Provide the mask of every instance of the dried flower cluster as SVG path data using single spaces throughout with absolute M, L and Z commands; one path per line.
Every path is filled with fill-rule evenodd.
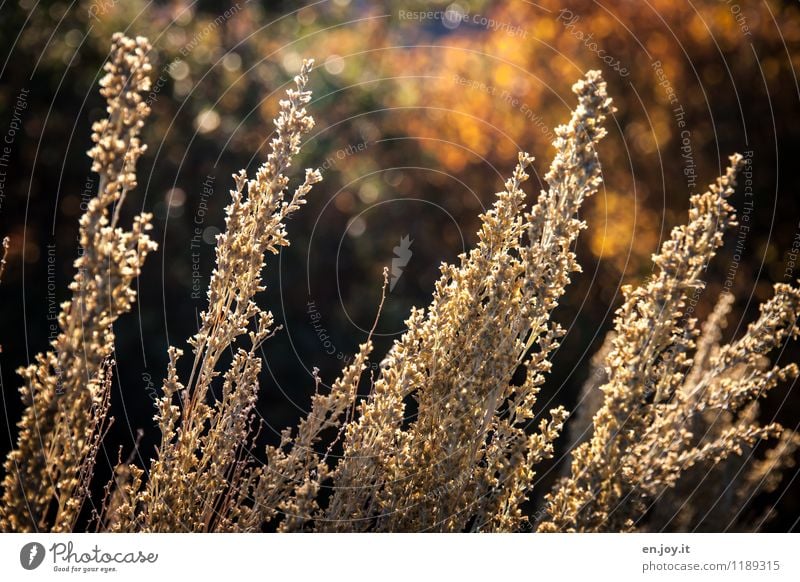
M 308 169 L 303 182 L 289 196 L 289 169 L 314 121 L 305 109 L 312 95 L 305 89 L 312 63 L 306 61 L 278 111 L 267 160 L 250 179 L 244 170 L 235 175 L 223 233 L 217 237 L 216 262 L 199 331 L 189 340 L 193 355 L 182 374 L 183 351 L 172 346 L 156 417 L 162 439 L 148 467 L 138 467 L 131 458 L 118 464 L 93 520 L 102 531 L 516 531 L 531 527 L 522 507 L 534 486 L 537 464 L 550 457 L 569 414 L 559 406 L 542 418 L 534 405 L 564 330 L 550 318 L 578 265 L 572 247 L 585 224 L 578 216 L 582 203 L 602 185 L 596 149 L 613 108 L 600 73 L 592 70 L 572 88 L 579 102 L 568 124 L 556 129 L 555 156 L 536 204 L 526 211 L 524 185 L 533 159 L 525 153 L 482 221 L 476 246 L 452 265 L 443 264 L 430 306 L 410 312 L 406 331 L 385 356 L 365 398 L 357 395 L 373 346 L 371 332 L 327 393 L 315 371 L 317 390 L 307 415 L 264 451 L 265 463 L 255 461 L 261 345 L 278 330 L 272 314 L 257 305 L 267 255 L 289 244 L 284 226 L 322 176 Z M 625 288 L 625 300 L 585 389 L 586 405 L 571 429 L 574 448 L 570 469 L 551 491 L 536 526 L 541 531 L 618 531 L 721 524 L 722 510 L 686 502 L 707 486 L 729 505 L 776 488 L 800 444 L 800 438 L 775 424 L 759 425 L 757 399 L 779 383 L 798 376 L 796 365 L 770 365 L 767 355 L 797 333 L 800 290 L 781 284 L 743 336 L 723 346 L 722 335 L 732 298 L 724 295 L 701 331 L 687 306 L 705 286 L 701 276 L 736 217 L 728 202 L 742 158 L 733 155 L 730 168 L 706 193 L 692 197 L 688 225 L 676 227 L 655 258 L 657 273 L 640 288 Z M 5 531 L 71 531 L 78 523 L 109 419 L 114 321 L 136 298 L 130 286 L 154 244 L 148 239 L 149 215 L 137 216 L 129 232 L 117 227 L 121 203 L 135 184 L 135 165 L 144 148 L 137 137 L 148 110 L 140 95 L 149 88 L 148 42 L 117 35 L 102 84 L 110 117 L 94 125 L 93 169 L 101 175 L 100 190 L 81 220 L 82 257 L 59 321 L 63 331 L 36 364 L 22 370 L 26 406 L 17 447 L 6 460 L 0 526 Z M 759 440 L 780 435 L 777 445 L 758 458 L 752 454 Z M 741 477 L 729 488 L 731 470 Z
M 645 491 L 652 500 L 653 513 L 661 514 L 662 524 L 655 515 L 648 519 L 648 527 L 662 529 L 673 527 L 711 528 L 716 531 L 747 527 L 740 518 L 747 505 L 759 492 L 775 490 L 784 470 L 791 467 L 800 439 L 796 433 L 785 430 L 775 422 L 759 427 L 757 398 L 762 397 L 780 381 L 797 378 L 796 365 L 770 366 L 767 354 L 782 344 L 788 336 L 798 334 L 795 324 L 800 311 L 800 292 L 788 285 L 775 285 L 775 296 L 760 307 L 760 317 L 748 327 L 746 334 L 736 341 L 721 347 L 720 340 L 733 299 L 731 295 L 722 294 L 714 311 L 703 327 L 691 369 L 675 397 L 649 429 L 641 446 L 653 447 L 645 454 L 639 449 L 638 467 L 650 463 L 656 471 L 642 476 L 654 482 Z M 767 451 L 763 459 L 752 459 L 753 446 L 759 438 L 779 437 L 776 444 Z M 719 490 L 710 507 L 699 499 L 688 503 L 692 490 L 704 490 L 706 495 L 715 487 Z M 762 524 L 770 515 L 750 518 L 749 523 Z M 679 504 L 674 496 L 683 493 L 686 498 Z
M 151 227 L 149 213 L 136 216 L 129 231 L 117 226 L 121 206 L 127 193 L 136 186 L 135 166 L 146 147 L 139 141 L 139 133 L 150 110 L 142 98 L 150 88 L 149 42 L 143 38 L 131 39 L 116 33 L 101 85 L 101 94 L 106 99 L 108 117 L 94 124 L 92 138 L 96 145 L 87 153 L 93 161 L 92 170 L 100 176 L 97 196 L 91 200 L 80 222 L 81 255 L 75 262 L 76 273 L 70 287 L 72 298 L 62 304 L 58 321 L 61 331 L 53 342 L 51 350 L 37 355 L 35 363 L 19 371 L 26 383 L 20 390 L 27 407 L 19 426 L 17 445 L 6 460 L 2 505 L 0 509 L 0 528 L 7 531 L 72 530 L 84 502 L 93 459 L 104 426 L 108 405 L 111 367 L 108 362 L 114 350 L 113 324 L 120 315 L 130 310 L 136 294 L 131 287 L 148 253 L 157 247 L 146 233 Z
M 311 94 L 304 90 L 312 62 L 306 61 L 295 81 L 297 88 L 288 91 L 275 124 L 276 133 L 266 162 L 259 168 L 254 179 L 248 180 L 245 170 L 234 176 L 236 188 L 231 191 L 232 201 L 226 210 L 226 231 L 217 238 L 215 267 L 208 289 L 208 308 L 202 313 L 200 330 L 189 340 L 194 356 L 189 380 L 181 383 L 176 366 L 183 351 L 170 347 L 170 362 L 157 417 L 162 439 L 143 492 L 133 488 L 123 516 L 119 508 L 113 520 L 115 529 L 154 531 L 207 531 L 239 529 L 238 523 L 249 519 L 243 503 L 250 493 L 248 485 L 256 476 L 248 463 L 246 439 L 252 427 L 262 361 L 257 353 L 263 343 L 273 332 L 273 313 L 263 311 L 254 301 L 255 294 L 265 289 L 262 282 L 265 252 L 278 253 L 278 248 L 289 244 L 285 231 L 285 220 L 303 205 L 312 185 L 322 179 L 318 171 L 307 171 L 304 181 L 286 202 L 287 176 L 292 157 L 299 152 L 302 137 L 313 128 L 313 121 L 304 108 Z M 236 351 L 231 363 L 222 371 L 221 357 L 230 350 Z M 222 375 L 221 397 L 213 395 L 212 382 Z M 139 484 L 141 473 L 134 468 L 132 475 Z M 247 346 L 239 345 L 246 335 Z
M 520 186 L 528 177 L 525 171 L 533 159 L 521 153 L 516 169 L 490 211 L 483 215 L 477 248 L 460 257 L 460 266 L 444 265 L 428 311 L 414 310 L 406 323 L 408 330 L 389 352 L 368 400 L 360 405 L 360 418 L 347 428 L 344 457 L 338 463 L 333 480 L 335 490 L 322 529 L 432 530 L 459 531 L 468 526 L 478 530 L 515 529 L 524 518 L 519 508 L 532 484 L 536 462 L 552 455 L 552 444 L 567 416 L 563 408 L 552 409 L 550 420 L 541 420 L 538 433 L 526 434 L 538 390 L 550 366 L 548 358 L 563 331 L 549 318 L 577 265 L 570 247 L 584 223 L 575 217 L 582 203 L 600 185 L 600 169 L 594 146 L 605 134 L 602 124 L 612 107 L 598 72 L 591 72 L 572 88 L 580 102 L 568 125 L 557 128 L 556 157 L 546 178 L 549 185 L 530 212 L 524 213 L 525 194 Z M 414 423 L 403 427 L 407 398 L 415 398 L 418 410 Z M 526 367 L 526 380 L 518 387 L 510 382 L 519 365 Z
M 654 499 L 675 486 L 684 472 L 698 463 L 717 464 L 764 438 L 781 434 L 778 424 L 759 426 L 750 404 L 781 381 L 797 375 L 796 365 L 767 367 L 765 356 L 791 335 L 797 335 L 796 321 L 800 315 L 800 291 L 785 284 L 775 286 L 775 296 L 761 307 L 761 316 L 739 340 L 719 348 L 720 326 L 731 300 L 724 297 L 707 323 L 705 331 L 696 347 L 696 319 L 687 315 L 688 300 L 705 287 L 700 275 L 721 245 L 724 231 L 736 222 L 734 212 L 727 200 L 734 188 L 736 173 L 743 163 L 741 156 L 731 156 L 731 166 L 705 194 L 692 196 L 688 225 L 676 227 L 654 259 L 658 271 L 643 287 L 624 289 L 626 301 L 617 313 L 611 347 L 605 359 L 606 382 L 600 387 L 605 397 L 594 418 L 591 439 L 574 449 L 570 475 L 559 483 L 548 497 L 547 516 L 539 526 L 539 531 L 624 531 L 636 528 Z M 697 346 L 694 362 L 690 356 Z

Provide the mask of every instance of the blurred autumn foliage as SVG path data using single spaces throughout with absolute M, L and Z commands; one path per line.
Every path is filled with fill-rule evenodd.
M 59 295 L 70 275 L 83 191 L 90 190 L 87 129 L 103 112 L 94 90 L 112 31 L 147 35 L 155 46 L 151 121 L 144 136 L 151 149 L 143 160 L 135 203 L 155 212 L 159 255 L 144 271 L 139 319 L 129 318 L 119 331 L 118 349 L 141 352 L 141 361 L 126 361 L 119 375 L 131 424 L 151 422 L 152 406 L 147 391 L 163 377 L 167 340 L 191 335 L 204 299 L 192 291 L 206 287 L 232 172 L 245 165 L 254 169 L 266 150 L 278 98 L 305 56 L 316 58 L 311 109 L 317 124 L 298 165 L 322 167 L 324 181 L 289 228 L 293 244 L 270 269 L 265 299 L 287 328 L 268 345 L 266 356 L 274 387 L 261 409 L 276 433 L 305 406 L 314 386 L 307 372 L 317 365 L 330 380 L 372 325 L 383 269 L 392 262 L 394 248 L 407 236 L 413 254 L 386 304 L 378 329 L 378 354 L 399 334 L 410 306 L 427 304 L 440 261 L 449 260 L 473 244 L 479 216 L 523 149 L 537 156 L 539 172 L 550 157 L 554 124 L 568 116 L 571 84 L 589 68 L 601 68 L 618 110 L 600 149 L 605 188 L 587 204 L 589 229 L 579 238 L 578 253 L 584 269 L 556 316 L 569 331 L 543 405 L 559 390 L 558 400 L 573 405 L 587 369 L 587 356 L 601 343 L 624 283 L 641 280 L 650 270 L 650 255 L 687 210 L 689 196 L 721 173 L 728 153 L 741 150 L 749 160 L 748 175 L 731 202 L 747 217 L 707 273 L 710 298 L 727 286 L 746 301 L 736 306 L 734 324 L 771 294 L 771 283 L 797 277 L 790 258 L 798 228 L 800 173 L 791 171 L 800 141 L 796 69 L 800 62 L 800 5 L 789 1 L 654 0 L 602 2 L 582 0 L 416 2 L 331 0 L 302 7 L 291 2 L 83 1 L 74 3 L 21 0 L 18 7 L 0 9 L 4 61 L 0 120 L 9 119 L 19 89 L 31 89 L 22 137 L 17 139 L 0 215 L 12 245 L 2 293 L 4 361 L 19 363 L 46 344 L 47 261 L 49 245 L 55 245 Z M 799 417 L 796 402 L 780 408 L 783 391 L 765 413 Z M 791 515 L 799 514 L 797 494 L 781 498 Z M 116 438 L 130 447 L 136 428 L 119 429 Z M 3 385 L 16 386 L 12 365 L 3 363 Z M 711 302 L 701 299 L 698 314 L 708 314 Z M 532 176 L 532 190 L 542 188 L 541 175 Z M 325 345 L 323 362 L 310 358 Z M 26 332 L 28 345 L 12 343 Z

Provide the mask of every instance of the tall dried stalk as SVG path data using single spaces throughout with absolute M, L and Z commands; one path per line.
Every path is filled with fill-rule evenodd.
M 607 382 L 601 387 L 605 401 L 594 417 L 592 438 L 574 449 L 571 472 L 548 497 L 547 516 L 539 526 L 540 531 L 621 531 L 633 529 L 646 510 L 648 501 L 675 485 L 685 470 L 701 462 L 717 463 L 768 436 L 779 434 L 779 425 L 759 426 L 752 416 L 736 417 L 748 404 L 781 381 L 797 375 L 796 365 L 765 367 L 764 356 L 798 330 L 794 326 L 800 312 L 800 292 L 787 285 L 776 285 L 776 296 L 761 307 L 761 315 L 742 338 L 711 355 L 719 314 L 714 316 L 696 354 L 697 366 L 692 370 L 691 352 L 695 347 L 696 321 L 685 316 L 687 301 L 705 287 L 701 275 L 721 244 L 724 231 L 736 222 L 734 211 L 727 200 L 734 190 L 736 173 L 743 164 L 741 155 L 733 155 L 728 170 L 706 193 L 692 196 L 688 225 L 676 227 L 654 259 L 658 271 L 649 282 L 635 289 L 624 288 L 626 302 L 617 312 L 612 348 L 605 360 Z M 698 435 L 698 418 L 732 413 L 732 420 Z
M 797 365 L 770 366 L 767 355 L 782 344 L 790 335 L 797 336 L 795 324 L 800 311 L 800 291 L 784 284 L 775 285 L 775 296 L 760 306 L 761 316 L 750 325 L 742 337 L 727 345 L 720 345 L 721 330 L 733 300 L 731 295 L 724 293 L 703 329 L 691 370 L 675 397 L 645 434 L 639 446 L 633 451 L 642 479 L 648 485 L 638 487 L 647 493 L 661 516 L 647 517 L 650 528 L 709 528 L 714 531 L 745 527 L 759 527 L 770 517 L 768 513 L 750 520 L 750 525 L 744 525 L 740 517 L 748 502 L 761 491 L 772 491 L 779 485 L 782 472 L 793 465 L 793 456 L 800 442 L 798 435 L 774 423 L 761 427 L 758 422 L 759 410 L 757 398 L 764 396 L 780 382 L 797 378 Z M 763 458 L 756 458 L 753 446 L 759 438 L 779 437 L 777 444 L 767 450 Z M 684 499 L 678 503 L 675 495 L 681 495 Z
M 208 289 L 208 308 L 202 313 L 200 330 L 189 340 L 194 356 L 190 375 L 185 383 L 180 380 L 176 365 L 183 351 L 175 348 L 169 350 L 170 361 L 157 417 L 162 436 L 157 458 L 153 460 L 144 492 L 133 494 L 128 519 L 118 519 L 117 528 L 151 531 L 205 531 L 235 529 L 240 517 L 240 502 L 247 493 L 252 469 L 248 463 L 246 446 L 253 421 L 261 362 L 258 352 L 263 342 L 274 332 L 272 313 L 261 309 L 254 300 L 255 295 L 265 289 L 262 282 L 265 252 L 277 253 L 279 247 L 289 245 L 285 230 L 286 219 L 304 204 L 306 195 L 322 175 L 308 169 L 304 181 L 287 201 L 286 196 L 292 157 L 299 152 L 302 139 L 314 126 L 304 106 L 311 98 L 305 87 L 312 62 L 307 60 L 295 80 L 296 88 L 288 90 L 275 123 L 276 137 L 271 140 L 267 161 L 259 168 L 254 179 L 248 179 L 244 169 L 235 176 L 235 190 L 231 191 L 232 201 L 226 210 L 226 231 L 217 237 L 216 264 Z M 212 382 L 222 375 L 221 398 L 212 393 Z M 222 356 L 231 349 L 235 351 L 232 362 L 223 369 Z M 248 338 L 247 346 L 240 345 L 244 335 Z
M 552 455 L 552 445 L 567 415 L 562 407 L 550 411 L 551 418 L 541 420 L 538 433 L 525 432 L 533 420 L 536 396 L 550 366 L 549 357 L 563 332 L 549 317 L 569 281 L 569 274 L 580 269 L 570 247 L 585 224 L 576 217 L 579 207 L 600 186 L 600 167 L 594 147 L 605 134 L 602 124 L 612 107 L 599 71 L 592 71 L 572 88 L 579 102 L 568 125 L 557 128 L 556 155 L 546 179 L 549 186 L 529 213 L 524 212 L 525 194 L 521 187 L 532 159 L 525 153 L 491 210 L 483 215 L 477 248 L 460 257 L 460 266 L 444 265 L 428 311 L 414 310 L 406 323 L 408 330 L 387 355 L 369 398 L 359 406 L 360 419 L 348 426 L 344 453 L 334 472 L 335 493 L 319 524 L 323 529 L 432 530 L 459 531 L 468 526 L 478 530 L 515 529 L 524 521 L 519 505 L 527 498 L 537 461 Z M 418 406 L 417 419 L 407 427 L 403 425 L 407 398 L 414 398 Z M 521 364 L 527 371 L 522 386 L 511 385 L 512 376 Z
M 117 226 L 121 206 L 128 192 L 136 186 L 135 166 L 147 147 L 139 141 L 139 133 L 150 110 L 141 96 L 150 89 L 149 43 L 143 38 L 131 39 L 116 33 L 99 91 L 107 102 L 108 117 L 93 124 L 92 138 L 95 144 L 88 154 L 93 161 L 92 168 L 100 177 L 97 196 L 91 200 L 80 222 L 80 242 L 83 252 L 75 262 L 76 273 L 70 287 L 72 298 L 62 304 L 58 321 L 61 331 L 52 344 L 52 350 L 36 355 L 36 362 L 19 370 L 26 383 L 21 392 L 26 406 L 16 446 L 6 458 L 2 505 L 0 509 L 0 529 L 7 531 L 66 531 L 73 529 L 87 494 L 87 460 L 96 453 L 98 434 L 102 432 L 110 389 L 110 370 L 104 364 L 112 354 L 114 347 L 113 324 L 120 315 L 130 310 L 136 294 L 131 287 L 148 253 L 158 246 L 145 234 L 151 227 L 149 214 L 139 214 L 128 231 Z

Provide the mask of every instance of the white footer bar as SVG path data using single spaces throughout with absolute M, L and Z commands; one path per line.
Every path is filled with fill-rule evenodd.
M 348 582 L 512 580 L 524 578 L 574 580 L 690 580 L 799 581 L 798 534 L 518 534 L 503 535 L 441 534 L 116 534 L 4 534 L 0 536 L 0 577 L 4 580 L 84 580 L 134 581 L 151 580 L 239 582 L 252 575 L 264 580 L 344 580 Z

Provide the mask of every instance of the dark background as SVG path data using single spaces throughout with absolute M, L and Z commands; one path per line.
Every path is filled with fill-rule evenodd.
M 315 365 L 330 383 L 371 326 L 380 296 L 381 272 L 404 235 L 412 238 L 412 258 L 389 296 L 378 327 L 375 363 L 401 331 L 410 306 L 428 304 L 440 261 L 451 261 L 474 242 L 480 214 L 510 172 L 520 148 L 537 155 L 536 172 L 527 188 L 533 200 L 552 156 L 551 129 L 567 120 L 573 102 L 570 86 L 587 68 L 602 68 L 618 108 L 600 152 L 605 178 L 604 190 L 584 207 L 589 227 L 576 247 L 584 272 L 576 276 L 555 316 L 569 330 L 539 404 L 544 411 L 558 402 L 574 409 L 592 355 L 611 326 L 621 284 L 639 282 L 651 272 L 650 256 L 673 225 L 683 222 L 691 189 L 684 175 L 680 129 L 653 63 L 658 60 L 684 111 L 699 190 L 715 178 L 733 151 L 752 152 L 754 207 L 740 262 L 735 261 L 736 228 L 709 273 L 699 312 L 706 315 L 730 273 L 738 299 L 728 334 L 740 334 L 776 282 L 793 273 L 787 254 L 800 230 L 797 186 L 800 25 L 797 2 L 590 2 L 459 2 L 450 9 L 469 13 L 463 23 L 404 19 L 402 11 L 443 10 L 451 3 L 330 1 L 302 7 L 291 2 L 22 2 L 5 2 L 0 9 L 0 139 L 6 138 L 22 90 L 26 104 L 12 145 L 0 209 L 0 234 L 12 238 L 8 266 L 0 290 L 0 361 L 4 415 L 0 454 L 10 448 L 20 410 L 16 369 L 48 346 L 48 304 L 65 299 L 73 271 L 82 192 L 97 188 L 87 156 L 90 123 L 104 114 L 96 86 L 113 31 L 147 35 L 154 44 L 154 109 L 143 137 L 150 149 L 139 164 L 139 187 L 128 199 L 125 212 L 152 211 L 159 251 L 149 258 L 139 282 L 136 308 L 117 323 L 117 366 L 113 410 L 116 421 L 105 443 L 109 460 L 130 453 L 138 429 L 144 430 L 141 454 L 147 460 L 156 438 L 153 402 L 165 370 L 167 345 L 182 346 L 196 328 L 213 262 L 213 236 L 222 226 L 232 173 L 243 167 L 253 173 L 264 156 L 278 99 L 305 55 L 318 60 L 310 82 L 317 125 L 294 170 L 321 165 L 325 178 L 287 228 L 293 245 L 269 260 L 261 303 L 271 308 L 285 329 L 266 344 L 260 411 L 267 424 L 266 441 L 297 421 L 315 388 L 309 372 Z M 760 508 L 776 502 L 777 517 L 767 529 L 796 529 L 800 508 L 800 480 L 791 474 L 777 493 L 756 503 Z M 800 421 L 800 405 L 792 386 L 783 386 L 767 398 L 762 414 L 795 429 Z M 630 72 L 625 77 L 604 64 L 584 39 L 586 34 Z M 312 301 L 328 337 L 320 339 L 307 310 Z M 560 469 L 543 470 L 540 496 Z M 797 346 L 789 345 L 780 361 L 798 360 Z M 193 281 L 193 253 L 199 253 L 201 278 Z M 108 478 L 108 463 L 100 460 L 98 483 Z M 741 186 L 732 202 L 742 209 L 744 197 Z M 195 225 L 204 241 L 191 246 Z M 193 299 L 193 283 L 204 290 Z

